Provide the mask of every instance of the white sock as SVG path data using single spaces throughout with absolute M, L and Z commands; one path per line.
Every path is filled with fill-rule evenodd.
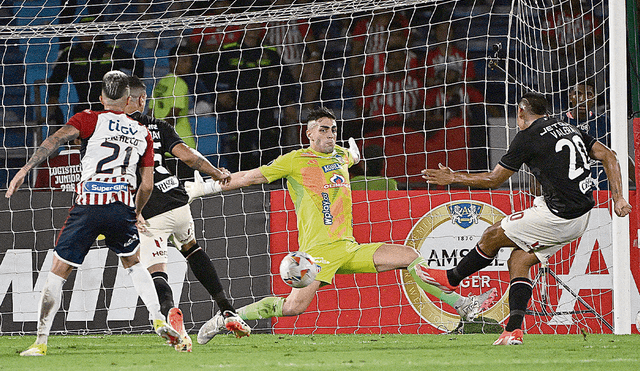
M 38 320 L 36 344 L 48 343 L 47 341 L 54 318 L 60 306 L 61 301 L 62 287 L 66 280 L 59 276 L 49 271 L 45 284 L 41 293 L 40 304 L 38 311 Z
M 164 316 L 160 311 L 160 305 L 152 278 L 149 272 L 138 263 L 126 269 L 132 280 L 138 295 L 140 296 L 148 310 L 152 319 L 158 319 L 165 320 Z

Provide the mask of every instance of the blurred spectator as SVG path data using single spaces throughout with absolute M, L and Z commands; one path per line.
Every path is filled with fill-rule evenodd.
M 568 85 L 572 81 L 576 81 L 577 75 L 586 75 L 591 76 L 597 71 L 603 71 L 606 51 L 603 45 L 603 34 L 600 20 L 594 14 L 593 7 L 582 4 L 580 0 L 568 0 L 563 2 L 547 14 L 546 23 L 543 27 L 543 40 L 546 44 L 547 50 L 542 52 L 540 64 L 544 68 L 543 73 L 538 73 L 541 78 L 539 90 L 543 92 L 558 92 L 560 87 Z M 599 91 L 603 88 L 604 80 L 599 77 L 594 83 Z
M 240 42 L 243 35 L 242 26 L 234 25 L 228 25 L 224 26 L 196 28 L 192 31 L 190 36 L 186 41 L 193 49 L 204 54 L 218 51 L 222 45 L 230 43 Z M 233 11 L 231 1 L 225 0 L 219 0 L 214 2 L 204 15 L 207 16 L 214 16 L 223 14 L 227 14 Z M 213 66 L 208 66 L 212 68 Z
M 187 47 L 181 47 L 178 45 L 171 49 L 169 53 L 169 60 L 170 68 L 169 73 L 158 82 L 154 87 L 152 97 L 149 102 L 149 107 L 154 117 L 164 120 L 172 126 L 187 146 L 196 149 L 196 144 L 192 128 L 189 119 L 189 111 L 191 104 L 191 99 L 194 94 L 194 75 L 191 49 Z M 177 169 L 171 169 L 181 178 L 189 178 L 193 176 L 193 171 L 185 164 L 178 160 Z
M 364 66 L 363 69 L 365 81 L 364 85 L 381 73 L 385 73 L 385 69 L 389 55 L 389 51 L 404 49 L 406 50 L 406 59 L 404 68 L 411 76 L 418 78 L 420 77 L 419 63 L 418 56 L 408 48 L 408 40 L 406 36 L 406 29 L 403 29 L 400 21 L 394 20 L 390 25 L 387 45 L 384 51 L 365 56 Z
M 390 10 L 375 10 L 372 15 L 357 21 L 351 32 L 351 49 L 348 61 L 350 70 L 350 74 L 353 78 L 346 81 L 358 96 L 364 87 L 363 73 L 365 56 L 380 53 L 385 51 L 388 43 L 388 37 L 392 22 L 397 22 L 401 26 L 396 28 L 403 30 L 405 40 L 410 44 L 409 38 L 411 34 L 408 27 L 410 22 L 401 13 Z
M 41 166 L 37 168 L 37 174 L 34 188 L 37 190 L 49 190 L 67 192 L 75 192 L 75 185 L 80 181 L 81 175 L 81 158 L 80 151 L 81 139 L 75 139 L 69 146 L 69 148 L 60 151 L 58 155 L 47 159 Z
M 224 121 L 232 135 L 225 138 L 226 144 L 225 153 L 236 155 L 227 156 L 227 166 L 231 171 L 250 169 L 266 164 L 281 154 L 282 145 L 286 145 L 281 140 L 286 134 L 283 129 L 288 124 L 297 123 L 297 112 L 294 107 L 295 89 L 295 82 L 288 68 L 280 62 L 280 57 L 274 47 L 262 47 L 264 25 L 250 24 L 245 27 L 245 34 L 241 43 L 230 43 L 222 47 L 218 64 L 219 74 L 216 83 L 217 94 L 216 107 L 218 113 L 224 114 Z
M 319 97 L 320 87 L 320 77 L 322 70 L 320 47 L 316 42 L 311 29 L 311 22 L 308 20 L 299 19 L 294 21 L 272 21 L 267 24 L 267 28 L 265 39 L 266 44 L 276 47 L 282 58 L 282 63 L 286 65 L 290 70 L 294 78 L 302 83 L 302 97 L 303 109 L 310 108 Z M 277 0 L 272 4 L 276 6 L 282 6 L 293 3 L 293 0 Z
M 99 110 L 103 109 L 99 99 L 101 92 L 101 84 L 104 74 L 112 70 L 122 70 L 127 73 L 132 73 L 140 76 L 144 76 L 144 61 L 136 60 L 132 54 L 118 47 L 99 40 L 99 36 L 78 36 L 79 42 L 72 42 L 71 46 L 64 49 L 60 52 L 48 81 L 48 124 L 59 127 L 63 125 L 65 121 L 59 106 L 60 89 L 65 81 L 70 78 L 78 96 L 78 100 L 73 109 L 74 114 L 86 109 Z M 96 17 L 89 16 L 79 19 L 81 23 L 96 21 Z
M 408 51 L 402 47 L 388 52 L 385 67 L 386 73 L 378 75 L 368 82 L 363 91 L 363 97 L 357 100 L 356 104 L 359 116 L 364 118 L 364 129 L 365 137 L 367 132 L 391 125 L 406 125 L 422 130 L 425 120 L 424 113 L 425 101 L 424 88 L 421 81 L 410 75 L 406 69 Z
M 591 78 L 585 81 L 577 84 L 570 89 L 569 96 L 569 109 L 564 115 L 564 121 L 586 132 L 608 147 L 611 145 L 611 124 L 609 118 L 603 113 L 599 114 L 595 112 L 597 95 L 594 82 Z M 597 180 L 597 190 L 608 190 L 608 181 L 602 165 L 599 161 L 592 160 L 591 165 L 592 178 Z M 629 170 L 629 177 L 631 182 L 635 184 L 635 172 L 633 160 L 630 157 L 628 162 Z
M 436 74 L 436 79 L 444 81 L 444 86 L 436 87 L 427 90 L 426 99 L 426 106 L 430 109 L 428 113 L 428 120 L 437 122 L 429 126 L 434 127 L 442 127 L 445 122 L 455 117 L 461 117 L 467 120 L 472 119 L 484 119 L 480 113 L 473 112 L 475 108 L 479 108 L 484 101 L 484 97 L 482 93 L 472 86 L 466 83 L 462 80 L 458 69 L 445 67 Z
M 351 178 L 350 183 L 352 190 L 398 190 L 398 186 L 397 181 L 383 176 L 384 164 L 384 153 L 382 147 L 375 145 L 369 145 L 363 149 L 363 160 L 358 163 L 357 167 L 363 175 L 357 175 Z
M 445 68 L 436 73 L 436 78 L 444 80 L 444 85 L 427 90 L 425 102 L 427 108 L 427 131 L 426 135 L 433 144 L 427 148 L 432 154 L 428 161 L 432 160 L 435 153 L 445 157 L 443 164 L 456 170 L 484 169 L 487 165 L 487 154 L 482 152 L 486 147 L 486 134 L 484 97 L 482 93 L 462 80 L 458 70 L 454 68 Z M 473 127 L 474 135 L 470 137 L 470 132 Z M 475 150 L 479 153 L 469 154 Z
M 448 69 L 452 69 L 456 71 L 462 80 L 467 81 L 475 80 L 475 70 L 472 62 L 468 61 L 466 52 L 456 47 L 453 36 L 454 24 L 448 20 L 436 24 L 433 29 L 433 34 L 435 41 L 435 46 L 430 49 L 427 54 L 423 65 L 425 69 L 426 85 L 430 87 L 435 86 L 442 86 L 445 82 L 445 77 Z

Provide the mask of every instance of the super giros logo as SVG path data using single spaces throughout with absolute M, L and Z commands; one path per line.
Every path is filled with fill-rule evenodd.
M 505 217 L 504 213 L 491 205 L 471 200 L 462 200 L 443 204 L 433 209 L 421 217 L 407 236 L 405 244 L 414 248 L 422 255 L 431 268 L 448 269 L 455 267 L 464 256 L 475 247 L 485 229 Z M 500 298 L 494 305 L 484 312 L 480 313 L 478 317 L 485 317 L 501 322 L 508 316 L 508 295 L 509 275 L 506 262 L 511 250 L 504 247 L 490 266 L 463 280 L 457 292 L 464 296 L 477 295 L 496 287 Z M 405 295 L 418 315 L 433 326 L 444 332 L 456 330 L 461 318 L 451 306 L 424 292 L 416 283 L 408 271 L 404 270 L 401 275 Z

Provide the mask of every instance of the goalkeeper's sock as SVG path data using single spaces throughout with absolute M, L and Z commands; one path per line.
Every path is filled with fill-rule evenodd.
M 199 245 L 197 242 L 187 251 L 181 251 L 183 255 L 187 260 L 192 271 L 201 284 L 205 287 L 217 304 L 221 312 L 223 313 L 228 310 L 235 313 L 235 309 L 230 303 L 227 298 L 216 270 L 209 257 Z
M 532 295 L 532 282 L 530 279 L 523 277 L 518 277 L 511 280 L 509 291 L 509 302 L 510 314 L 508 322 L 504 330 L 510 332 L 521 328 L 529 301 Z
M 286 298 L 278 297 L 268 297 L 243 307 L 237 310 L 237 314 L 244 320 L 255 320 L 276 317 L 283 317 L 283 306 Z
M 441 290 L 437 287 L 429 284 L 423 281 L 418 275 L 416 271 L 416 266 L 421 264 L 425 266 L 429 266 L 428 265 L 425 260 L 422 256 L 418 256 L 407 268 L 407 269 L 412 276 L 414 280 L 422 290 L 434 296 L 440 300 L 453 307 L 456 302 L 462 298 L 457 292 L 446 293 Z
M 458 286 L 463 279 L 473 274 L 490 265 L 494 258 L 488 256 L 482 252 L 477 244 L 476 244 L 475 248 L 468 253 L 459 263 L 456 267 L 447 271 L 447 277 L 451 286 Z
M 41 294 L 38 316 L 39 320 L 37 330 L 37 336 L 35 344 L 46 344 L 47 342 L 52 324 L 61 302 L 62 288 L 66 280 L 50 271 L 49 273 Z
M 157 294 L 160 305 L 160 309 L 162 314 L 167 317 L 170 309 L 174 307 L 173 294 L 170 286 L 168 283 L 168 277 L 167 273 L 163 272 L 155 272 L 151 274 Z

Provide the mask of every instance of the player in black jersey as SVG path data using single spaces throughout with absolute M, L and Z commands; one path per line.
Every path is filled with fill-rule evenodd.
M 193 169 L 203 172 L 226 184 L 230 179 L 230 174 L 226 169 L 214 167 L 202 154 L 186 145 L 171 125 L 164 121 L 142 113 L 146 104 L 146 85 L 135 75 L 129 78 L 131 97 L 124 111 L 131 117 L 149 128 L 154 144 L 154 190 L 142 213 L 147 223 L 148 233 L 140 233 L 140 260 L 151 273 L 161 306 L 162 313 L 166 315 L 174 328 L 180 332 L 183 338 L 183 343 L 175 347 L 179 351 L 191 351 L 191 341 L 184 328 L 181 311 L 174 304 L 172 291 L 168 283 L 167 266 L 167 245 L 169 238 L 173 238 L 173 242 L 188 262 L 194 274 L 211 295 L 224 315 L 226 327 L 240 337 L 249 335 L 250 329 L 241 318 L 236 315 L 235 310 L 227 299 L 216 271 L 209 257 L 198 244 L 195 238 L 193 220 L 188 202 L 189 198 L 179 179 L 167 169 L 165 153 L 169 153 L 181 160 Z
M 470 186 L 488 188 L 498 187 L 525 163 L 542 186 L 543 196 L 535 198 L 533 207 L 510 215 L 486 229 L 476 247 L 460 261 L 457 266 L 449 270 L 425 269 L 419 278 L 448 292 L 455 290 L 463 279 L 489 265 L 502 247 L 514 247 L 508 262 L 510 277 L 509 301 L 510 316 L 504 332 L 493 345 L 513 345 L 522 344 L 523 333 L 521 328 L 527 306 L 532 294 L 531 267 L 546 260 L 566 244 L 582 236 L 587 226 L 590 212 L 595 204 L 592 193 L 595 181 L 591 176 L 588 157 L 601 161 L 609 180 L 611 195 L 614 202 L 614 213 L 621 218 L 629 214 L 631 207 L 622 194 L 622 184 L 620 169 L 615 153 L 588 134 L 571 125 L 548 116 L 549 104 L 541 94 L 527 93 L 519 101 L 517 119 L 519 131 L 511 143 L 507 152 L 491 172 L 479 173 L 454 172 L 441 164 L 439 169 L 424 169 L 422 175 L 429 184 L 446 185 L 454 183 Z

